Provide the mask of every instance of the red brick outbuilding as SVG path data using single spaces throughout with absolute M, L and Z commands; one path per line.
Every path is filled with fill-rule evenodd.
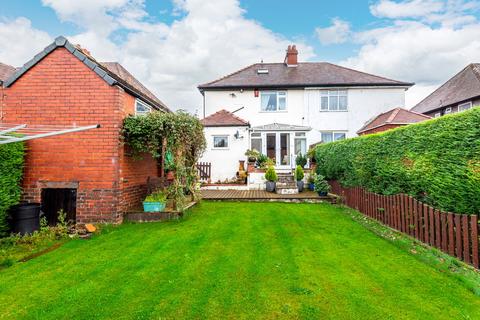
M 0 122 L 7 123 L 49 126 L 85 126 L 99 124 L 100 128 L 91 130 L 28 141 L 23 183 L 23 201 L 42 202 L 58 207 L 45 209 L 50 210 L 63 206 L 77 222 L 121 222 L 123 212 L 139 205 L 146 193 L 146 182 L 149 177 L 159 177 L 157 162 L 147 154 L 141 160 L 133 159 L 122 142 L 121 129 L 124 118 L 131 114 L 152 110 L 170 112 L 166 106 L 118 63 L 102 63 L 95 60 L 88 51 L 72 44 L 65 37 L 59 37 L 22 67 L 17 69 L 0 64 L 0 80 L 3 84 L 0 101 Z
M 380 114 L 367 122 L 357 133 L 359 135 L 365 135 L 384 131 L 398 127 L 423 121 L 431 119 L 430 116 L 411 111 L 401 108 L 396 108 L 389 111 Z

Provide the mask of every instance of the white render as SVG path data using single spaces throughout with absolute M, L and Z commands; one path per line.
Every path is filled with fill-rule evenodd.
M 321 131 L 327 131 L 344 132 L 348 138 L 357 136 L 356 132 L 370 119 L 379 114 L 397 107 L 405 107 L 405 87 L 364 87 L 338 88 L 342 90 L 347 90 L 347 111 L 320 111 L 320 90 L 335 90 L 335 88 L 313 88 L 281 90 L 287 92 L 287 107 L 285 111 L 261 111 L 260 94 L 256 98 L 254 90 L 250 89 L 240 90 L 207 90 L 203 92 L 205 101 L 204 110 L 204 116 L 206 117 L 222 109 L 232 112 L 237 116 L 249 122 L 252 127 L 276 123 L 309 127 L 312 129 L 306 132 L 307 146 L 321 141 Z M 208 145 L 201 161 L 212 162 L 212 182 L 233 178 L 238 169 L 238 160 L 246 160 L 245 151 L 250 148 L 250 131 L 245 127 L 205 127 L 205 133 Z M 213 136 L 222 134 L 231 136 L 229 149 L 223 150 L 216 150 L 212 149 L 213 141 Z M 281 166 L 277 164 L 277 169 L 294 168 L 294 132 L 290 132 L 290 148 L 291 160 L 288 166 Z M 256 188 L 263 184 L 261 177 L 254 176 L 249 179 Z M 244 139 L 234 139 L 233 136 L 238 129 Z M 261 152 L 265 154 L 265 142 Z M 261 133 L 264 139 L 265 133 Z

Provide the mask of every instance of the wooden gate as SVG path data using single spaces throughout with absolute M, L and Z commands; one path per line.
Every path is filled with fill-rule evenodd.
M 200 162 L 196 165 L 200 181 L 208 181 L 211 177 L 211 163 L 204 162 Z

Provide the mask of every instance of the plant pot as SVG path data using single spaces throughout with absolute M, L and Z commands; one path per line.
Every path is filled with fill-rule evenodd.
M 301 181 L 297 181 L 297 187 L 299 192 L 303 192 L 304 188 L 304 181 L 300 180 Z
M 145 212 L 161 212 L 165 209 L 166 203 L 156 202 L 143 202 L 144 213 Z
M 314 186 L 315 186 L 313 182 L 311 183 L 310 184 L 309 182 L 308 187 L 310 191 L 314 191 Z
M 172 171 L 168 171 L 166 177 L 168 182 L 169 181 L 173 181 L 175 176 L 174 177 L 174 172 Z
M 267 181 L 266 184 L 266 191 L 269 192 L 274 192 L 275 190 L 276 183 L 272 181 Z
M 318 191 L 318 195 L 320 196 L 324 196 L 323 197 L 328 195 L 328 192 L 324 191 Z

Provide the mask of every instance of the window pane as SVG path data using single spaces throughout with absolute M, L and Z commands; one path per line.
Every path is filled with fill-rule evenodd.
M 286 110 L 286 97 L 279 97 L 278 106 L 278 110 Z
M 262 153 L 262 140 L 257 138 L 252 138 L 251 141 L 251 149 L 254 150 L 258 151 L 258 152 Z
M 330 100 L 329 101 L 330 105 L 329 106 L 329 110 L 334 111 L 338 110 L 338 96 L 330 96 Z
M 339 104 L 338 109 L 343 111 L 347 110 L 347 97 L 345 96 L 339 96 Z
M 344 140 L 345 138 L 345 133 L 334 133 L 334 141 L 340 140 Z
M 297 132 L 296 131 L 295 136 L 300 137 L 300 136 L 303 137 L 307 134 L 304 132 Z
M 325 143 L 332 142 L 333 140 L 333 136 L 332 132 L 322 132 L 321 135 L 322 139 L 321 140 Z
M 299 138 L 295 139 L 295 149 L 294 151 L 297 156 L 300 152 L 303 155 L 307 154 L 306 153 L 306 139 L 300 138 L 302 139 Z
M 330 90 L 329 93 L 330 96 L 338 96 L 338 91 L 336 90 Z
M 326 96 L 322 96 L 321 99 L 321 110 L 324 111 L 328 111 L 328 97 Z
M 151 108 L 148 106 L 144 104 L 139 101 L 136 101 L 135 110 L 137 115 L 138 114 L 146 114 L 150 112 L 151 112 Z
M 328 96 L 329 92 L 328 90 L 321 90 L 320 93 L 321 96 Z
M 465 103 L 458 106 L 459 111 L 463 111 L 467 110 L 471 108 L 471 103 Z
M 225 136 L 216 136 L 218 137 L 214 137 L 214 147 L 217 148 L 227 148 L 228 146 L 228 138 Z
M 265 92 L 261 94 L 261 110 L 264 111 L 276 111 L 277 109 L 277 94 L 273 92 L 267 93 L 269 92 Z
M 252 135 L 250 136 L 255 137 L 261 137 L 261 133 L 255 132 L 254 132 L 250 134 Z

